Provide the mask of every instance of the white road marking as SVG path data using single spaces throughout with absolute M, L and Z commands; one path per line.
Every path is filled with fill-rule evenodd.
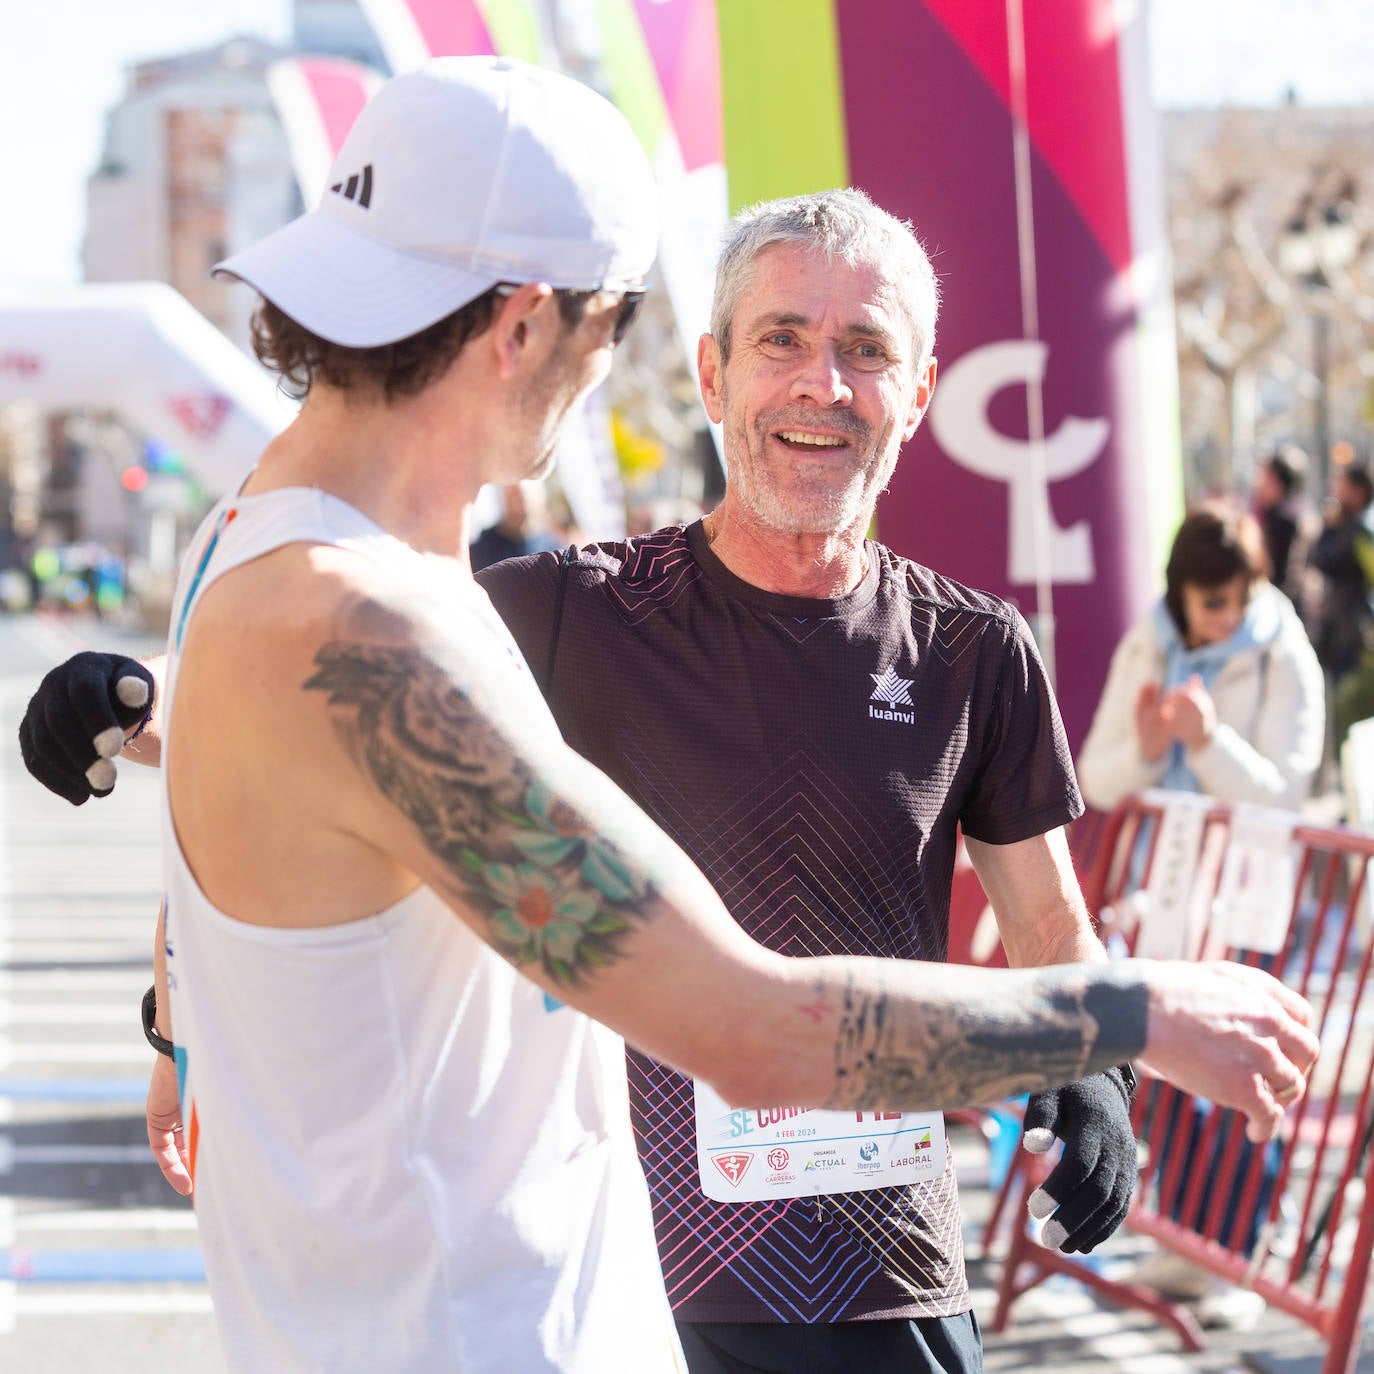
M 26 1237 L 36 1232 L 59 1233 L 138 1230 L 192 1232 L 196 1231 L 196 1217 L 191 1209 L 155 1208 L 115 1208 L 111 1209 L 71 1210 L 40 1212 L 23 1212 L 20 1217 Z
M 213 1311 L 208 1292 L 93 1292 L 83 1285 L 81 1289 L 67 1289 L 57 1292 L 20 1291 L 16 1299 L 17 1314 L 23 1317 L 94 1315 L 206 1315 Z
M 12 1164 L 17 1165 L 76 1164 L 80 1165 L 101 1164 L 152 1163 L 151 1152 L 146 1145 L 127 1146 L 54 1144 L 56 1145 L 26 1145 L 14 1147 L 12 1151 Z
M 135 1039 L 116 1045 L 85 1042 L 62 1044 L 48 1040 L 31 1043 L 12 1043 L 7 1047 L 0 1046 L 0 1066 L 24 1064 L 126 1064 L 147 1069 L 150 1049 L 140 1035 Z

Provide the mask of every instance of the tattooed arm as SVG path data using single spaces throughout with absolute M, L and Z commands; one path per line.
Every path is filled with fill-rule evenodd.
M 1159 1068 L 1185 1086 L 1251 1113 L 1258 1132 L 1277 1128 L 1273 1092 L 1299 1090 L 1314 1052 L 1304 1004 L 1260 973 L 1143 966 L 994 972 L 876 959 L 790 959 L 764 950 L 745 935 L 686 856 L 601 773 L 562 744 L 533 688 L 480 617 L 446 608 L 441 628 L 408 601 L 348 591 L 250 656 L 243 641 L 254 598 L 249 568 L 210 590 L 199 616 L 216 616 L 235 631 L 219 667 L 270 660 L 271 665 L 223 692 L 213 653 L 183 661 L 172 731 L 181 729 L 183 703 L 204 691 L 193 719 L 217 722 L 216 734 L 198 740 L 196 774 L 172 781 L 177 828 L 207 895 L 230 914 L 271 924 L 331 924 L 383 908 L 420 880 L 441 895 L 482 940 L 559 998 L 613 1027 L 646 1051 L 709 1081 L 728 1099 L 913 1110 L 961 1105 L 1071 1080 L 1146 1050 Z M 218 837 L 204 863 L 195 859 L 196 777 L 205 772 L 205 806 L 228 807 L 238 823 L 289 836 L 296 863 L 263 877 L 261 846 L 237 856 L 207 813 L 203 830 Z M 240 740 L 292 761 L 270 777 L 256 776 L 238 799 L 224 792 Z M 225 588 L 236 588 L 239 605 L 211 603 Z M 271 879 L 262 899 L 241 895 Z M 315 565 L 344 557 L 313 552 Z

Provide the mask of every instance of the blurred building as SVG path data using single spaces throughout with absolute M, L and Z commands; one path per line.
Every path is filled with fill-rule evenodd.
M 299 200 L 288 150 L 267 88 L 266 69 L 282 53 L 257 39 L 242 38 L 203 50 L 138 64 L 130 70 L 127 93 L 108 113 L 102 161 L 89 181 L 84 266 L 88 281 L 161 280 L 176 287 L 199 311 L 239 343 L 247 345 L 249 300 L 209 273 L 214 263 L 272 229 L 298 211 Z
M 1179 352 L 1182 441 L 1189 492 L 1247 488 L 1254 459 L 1286 440 L 1303 446 L 1320 472 L 1322 451 L 1343 440 L 1368 459 L 1374 410 L 1374 107 L 1306 108 L 1290 103 L 1276 108 L 1183 110 L 1163 114 Z
M 292 44 L 286 50 L 249 36 L 132 65 L 123 97 L 107 113 L 100 163 L 88 182 L 83 267 L 87 282 L 162 281 L 174 286 L 197 310 L 247 351 L 253 296 L 210 274 L 213 264 L 295 216 L 302 208 L 289 150 L 266 79 L 271 63 L 294 52 L 350 58 L 380 68 L 385 65 L 374 34 L 356 0 L 294 0 Z M 10 413 L 0 431 L 0 476 L 8 518 L 0 522 L 0 566 L 19 566 L 28 547 L 92 541 L 127 554 L 136 582 L 140 577 L 153 619 L 164 597 L 185 535 L 198 519 L 207 500 L 166 447 L 128 430 L 115 415 L 90 409 L 64 415 Z

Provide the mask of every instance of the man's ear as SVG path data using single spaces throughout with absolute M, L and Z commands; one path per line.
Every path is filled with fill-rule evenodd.
M 918 380 L 903 435 L 903 442 L 909 441 L 913 437 L 921 422 L 933 396 L 937 372 L 937 361 L 933 356 L 928 362 L 923 376 Z
M 528 283 L 518 286 L 510 295 L 499 297 L 495 314 L 488 332 L 489 342 L 496 353 L 498 376 L 505 381 L 517 374 L 533 349 L 541 345 L 548 330 L 557 328 L 559 317 L 551 286 L 546 283 Z
M 713 423 L 721 423 L 723 419 L 723 406 L 721 396 L 723 388 L 723 364 L 717 342 L 712 334 L 704 333 L 699 337 L 697 360 L 700 391 L 706 412 Z

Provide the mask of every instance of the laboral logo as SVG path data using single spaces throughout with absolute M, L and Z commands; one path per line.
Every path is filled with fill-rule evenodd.
M 914 723 L 914 710 L 902 711 L 902 707 L 913 708 L 910 692 L 913 682 L 897 675 L 890 664 L 881 674 L 869 674 L 875 685 L 870 699 L 869 714 L 871 718 L 895 721 L 909 724 Z M 880 709 L 874 702 L 883 703 L 888 709 Z

